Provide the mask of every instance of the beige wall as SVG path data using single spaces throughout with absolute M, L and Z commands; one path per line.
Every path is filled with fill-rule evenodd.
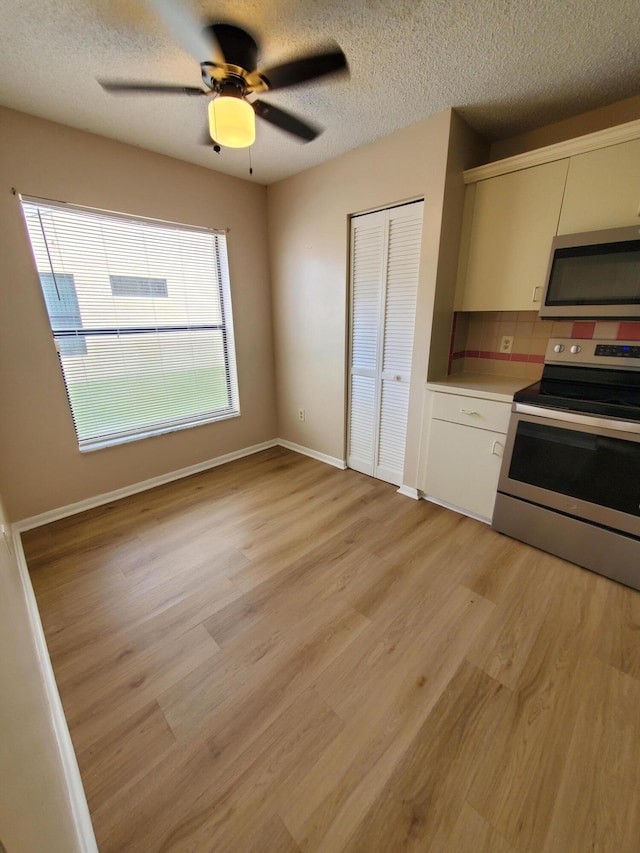
M 14 554 L 0 535 L 0 839 L 9 853 L 40 853 L 46 850 L 72 852 L 80 849 L 64 782 L 64 774 L 37 654 L 30 628 L 29 616 Z M 7 524 L 3 508 L 0 502 L 0 523 Z
M 447 374 L 455 296 L 455 289 L 466 188 L 463 178 L 463 171 L 471 166 L 486 162 L 489 146 L 453 111 L 452 118 L 446 172 L 436 284 L 431 309 L 433 320 L 428 368 L 428 380 L 439 379 Z
M 490 159 L 494 161 L 567 140 L 635 120 L 640 119 L 640 94 L 633 97 L 620 101 L 508 139 L 496 142 L 491 146 Z
M 5 109 L 0 109 L 0 288 L 2 307 L 0 314 L 0 368 L 3 384 L 0 424 L 0 478 L 10 519 L 17 520 L 120 488 L 273 438 L 277 436 L 274 394 L 273 353 L 266 217 L 266 188 L 87 133 Z M 12 187 L 25 194 L 161 219 L 228 230 L 229 255 L 242 417 L 89 453 L 79 453 L 18 198 L 10 192 Z
M 423 387 L 427 373 L 436 285 L 454 289 L 459 223 L 449 219 L 455 234 L 443 235 L 442 221 L 446 187 L 455 183 L 458 200 L 455 205 L 461 214 L 463 189 L 461 173 L 454 178 L 448 170 L 454 162 L 458 172 L 479 162 L 466 156 L 470 151 L 460 119 L 448 110 L 396 132 L 391 135 L 269 187 L 268 204 L 275 339 L 279 431 L 280 437 L 340 459 L 345 458 L 346 353 L 348 282 L 348 231 L 349 215 L 424 196 L 425 204 L 418 302 L 405 469 L 405 485 L 416 486 Z M 465 155 L 448 156 L 451 138 Z M 439 268 L 442 246 L 448 267 L 445 276 Z M 296 420 L 299 407 L 306 408 L 306 423 Z M 450 332 L 450 310 L 444 324 Z M 445 334 L 444 360 L 448 351 L 448 340 Z

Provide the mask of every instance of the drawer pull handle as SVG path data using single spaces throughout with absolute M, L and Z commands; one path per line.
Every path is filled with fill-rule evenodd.
M 543 288 L 540 286 L 535 286 L 533 290 L 532 298 L 532 302 L 536 303 L 541 301 L 541 297 L 540 292 Z
M 480 414 L 478 412 L 474 410 L 461 408 L 459 412 L 470 415 L 476 415 Z
M 502 445 L 500 441 L 496 440 L 494 440 L 491 451 L 492 455 L 500 456 L 501 458 L 501 452 L 497 452 L 497 451 L 499 447 L 501 451 L 502 449 Z

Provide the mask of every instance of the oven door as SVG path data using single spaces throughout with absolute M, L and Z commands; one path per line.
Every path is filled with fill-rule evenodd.
M 602 526 L 640 537 L 640 423 L 592 416 L 516 403 L 513 408 L 498 488 L 499 492 Z

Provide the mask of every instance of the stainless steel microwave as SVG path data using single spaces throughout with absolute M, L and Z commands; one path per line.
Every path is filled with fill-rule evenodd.
M 614 318 L 619 319 L 640 317 L 640 222 L 638 226 L 559 236 L 553 239 L 544 293 L 539 314 L 544 318 Z

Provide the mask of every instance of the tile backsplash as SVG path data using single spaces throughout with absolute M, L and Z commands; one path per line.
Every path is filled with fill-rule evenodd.
M 541 374 L 548 338 L 553 337 L 595 338 L 605 340 L 640 340 L 640 321 L 601 321 L 541 320 L 536 311 L 526 312 L 459 312 L 454 315 L 449 362 L 449 373 L 486 373 L 536 379 Z M 507 335 L 514 337 L 512 353 L 504 354 L 499 351 L 501 337 Z

